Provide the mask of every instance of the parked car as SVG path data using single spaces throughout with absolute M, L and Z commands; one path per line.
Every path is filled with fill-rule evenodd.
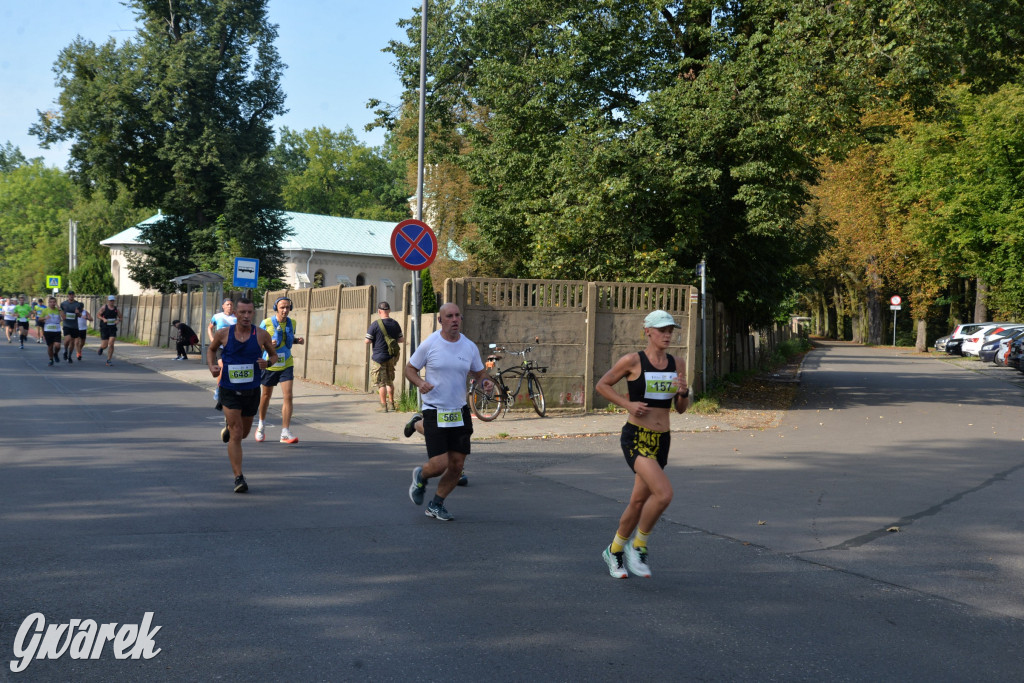
M 1015 324 L 991 324 L 980 329 L 970 334 L 965 340 L 962 346 L 961 351 L 962 355 L 967 356 L 978 356 L 981 348 L 985 342 L 991 340 L 1002 333 L 1007 332 L 1001 336 L 1006 336 L 1012 331 L 1020 328 L 1020 326 Z
M 958 337 L 956 338 L 950 338 L 946 344 L 945 351 L 948 355 L 962 355 L 962 345 L 965 339 L 964 337 Z
M 1011 341 L 1010 347 L 1007 353 L 1006 359 L 1008 366 L 1013 367 L 1024 372 L 1024 365 L 1021 361 L 1024 354 L 1024 335 Z
M 1020 332 L 1022 328 L 1013 327 L 1009 327 L 987 336 L 979 350 L 978 356 L 981 361 L 986 362 L 995 362 L 997 355 L 1001 348 L 1008 345 L 1012 337 Z
M 1012 344 L 1015 340 L 1024 339 L 1024 328 L 1018 328 L 1009 335 L 997 338 L 998 345 L 995 350 L 995 354 L 992 361 L 994 364 L 1006 367 L 1010 366 L 1009 359 L 1009 352 Z
M 934 344 L 935 349 L 940 352 L 945 351 L 946 344 L 951 338 L 951 334 L 937 339 Z

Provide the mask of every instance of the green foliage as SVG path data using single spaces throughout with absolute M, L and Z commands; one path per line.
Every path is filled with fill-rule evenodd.
M 794 308 L 793 292 L 812 284 L 832 288 L 806 267 L 832 241 L 827 222 L 808 205 L 822 159 L 839 160 L 862 143 L 885 144 L 899 125 L 864 125 L 866 112 L 903 109 L 926 121 L 949 117 L 948 85 L 968 82 L 976 94 L 991 92 L 1018 76 L 1023 43 L 1021 0 L 1003 3 L 884 0 L 868 4 L 765 0 L 652 3 L 648 1 L 439 0 L 431 5 L 428 54 L 427 164 L 460 166 L 470 181 L 455 203 L 469 228 L 450 233 L 481 274 L 615 280 L 686 281 L 699 258 L 706 256 L 715 297 L 754 323 L 766 322 Z M 890 241 L 880 240 L 868 282 L 878 286 L 880 268 L 914 292 L 914 306 L 927 311 L 941 261 L 923 233 L 924 215 L 909 216 L 915 202 L 906 197 L 875 208 L 890 223 Z M 410 40 L 389 45 L 407 92 L 400 107 L 378 107 L 378 124 L 411 137 L 418 82 L 420 18 L 403 20 Z M 991 224 L 988 233 L 1004 234 L 1010 226 Z M 1016 241 L 1003 248 L 1007 264 Z M 833 271 L 849 264 L 833 259 Z
M 15 169 L 28 163 L 28 161 L 18 147 L 13 145 L 9 140 L 0 147 L 0 173 L 6 173 Z
M 44 275 L 60 275 L 67 284 L 68 258 L 68 221 L 75 202 L 75 190 L 67 175 L 56 169 L 46 167 L 41 160 L 34 160 L 0 174 L 0 290 L 13 292 L 40 293 L 46 291 Z
M 420 271 L 421 281 L 421 313 L 436 313 L 438 310 L 438 297 L 434 286 L 429 268 Z
M 407 192 L 404 186 L 404 166 L 385 155 L 390 148 L 377 149 L 360 144 L 350 127 L 337 134 L 324 126 L 296 133 L 286 127 L 281 130 L 279 143 L 273 152 L 273 162 L 284 174 L 283 198 L 285 209 L 291 211 L 396 222 L 408 216 Z
M 235 256 L 260 258 L 262 272 L 273 278 L 280 275 L 284 257 L 277 246 L 287 232 L 278 213 L 280 177 L 267 161 L 273 142 L 271 119 L 284 111 L 284 95 L 278 84 L 283 66 L 274 47 L 277 29 L 266 20 L 266 0 L 183 0 L 170 5 L 159 0 L 131 0 L 141 24 L 135 37 L 119 45 L 113 39 L 99 46 L 79 38 L 61 52 L 56 63 L 59 111 L 42 113 L 32 131 L 46 144 L 70 140 L 71 176 L 87 196 L 97 192 L 112 201 L 126 192 L 133 207 L 160 207 L 168 219 L 143 229 L 141 238 L 149 244 L 148 258 L 129 260 L 130 272 L 141 285 L 167 291 L 172 287 L 168 279 Z

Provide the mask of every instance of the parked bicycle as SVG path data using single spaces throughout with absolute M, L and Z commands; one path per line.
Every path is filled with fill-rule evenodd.
M 480 383 L 471 379 L 467 395 L 467 401 L 476 417 L 484 421 L 492 421 L 501 413 L 507 414 L 508 410 L 514 405 L 525 383 L 527 392 L 536 413 L 542 417 L 546 414 L 546 405 L 543 391 L 537 373 L 546 373 L 548 367 L 542 367 L 526 357 L 534 348 L 527 347 L 521 351 L 508 351 L 506 347 L 491 343 L 488 348 L 495 350 L 486 358 L 485 365 L 490 370 L 494 369 L 498 361 L 504 357 L 497 353 L 506 353 L 512 356 L 520 356 L 523 360 L 518 364 L 488 375 L 494 384 L 490 391 L 485 391 Z

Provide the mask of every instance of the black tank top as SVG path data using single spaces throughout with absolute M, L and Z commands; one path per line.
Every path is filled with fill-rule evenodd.
M 644 402 L 650 407 L 671 408 L 677 387 L 670 383 L 676 378 L 676 369 L 675 360 L 672 355 L 667 355 L 668 361 L 667 367 L 662 370 L 655 369 L 643 351 L 638 351 L 642 373 L 635 380 L 627 380 L 628 397 L 631 402 Z

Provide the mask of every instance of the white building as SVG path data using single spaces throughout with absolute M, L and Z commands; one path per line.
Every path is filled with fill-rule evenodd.
M 409 271 L 397 264 L 391 253 L 391 235 L 396 223 L 290 212 L 282 212 L 293 233 L 280 244 L 285 257 L 283 279 L 291 289 L 342 284 L 348 286 L 376 285 L 380 298 L 389 302 L 393 308 L 400 308 L 402 284 L 411 277 Z M 111 270 L 116 290 L 122 295 L 138 295 L 146 292 L 130 277 L 125 256 L 127 252 L 145 251 L 146 245 L 140 241 L 140 227 L 164 219 L 160 213 L 101 242 L 110 249 Z

